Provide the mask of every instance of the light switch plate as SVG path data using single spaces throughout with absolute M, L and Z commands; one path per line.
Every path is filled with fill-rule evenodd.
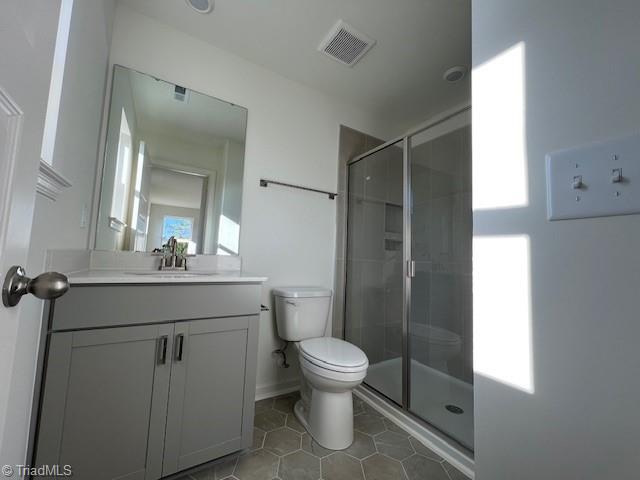
M 548 220 L 557 220 L 632 214 L 640 213 L 640 134 L 633 135 L 551 153 L 546 155 L 547 195 Z

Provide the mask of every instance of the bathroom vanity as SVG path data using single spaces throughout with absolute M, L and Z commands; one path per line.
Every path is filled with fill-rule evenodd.
M 236 272 L 222 274 L 98 271 L 69 276 L 71 287 L 65 296 L 50 302 L 45 365 L 34 460 L 39 465 L 71 465 L 76 479 L 158 479 L 246 448 L 252 444 L 258 326 L 262 277 L 252 277 Z
M 65 295 L 49 303 L 43 374 L 33 458 L 35 465 L 70 465 L 76 479 L 160 479 L 248 447 L 252 444 L 258 333 L 262 278 L 241 274 L 239 253 L 247 109 L 128 68 L 114 66 L 111 92 L 107 92 L 108 120 L 102 168 L 98 171 L 99 204 L 94 218 L 92 250 L 84 254 L 88 270 L 69 276 L 71 287 Z M 78 271 L 74 260 L 72 268 L 52 268 L 63 272 Z

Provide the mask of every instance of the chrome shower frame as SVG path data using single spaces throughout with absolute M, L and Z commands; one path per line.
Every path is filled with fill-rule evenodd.
M 409 321 L 411 313 L 411 280 L 415 273 L 411 253 L 411 214 L 412 208 L 411 185 L 411 137 L 444 123 L 459 115 L 471 110 L 471 105 L 466 105 L 458 109 L 447 112 L 427 123 L 409 131 L 347 161 L 346 198 L 345 202 L 346 214 L 345 254 L 349 244 L 349 206 L 350 166 L 368 157 L 393 145 L 402 142 L 403 150 L 403 264 L 403 300 L 402 323 L 402 405 L 399 404 L 380 391 L 364 383 L 364 387 L 382 397 L 382 399 L 398 407 L 405 413 L 429 429 L 442 435 L 472 456 L 474 452 L 423 418 L 411 412 L 409 408 L 411 389 L 409 362 L 410 357 L 409 332 Z M 343 297 L 343 325 L 342 338 L 346 338 L 347 318 L 347 308 L 348 268 L 345 268 L 345 273 Z

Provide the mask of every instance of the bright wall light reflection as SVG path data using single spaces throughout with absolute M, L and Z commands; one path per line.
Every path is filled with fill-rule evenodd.
M 525 129 L 525 50 L 524 43 L 520 42 L 504 52 L 473 69 L 473 109 L 472 117 L 473 131 L 473 209 L 478 210 L 527 206 L 528 202 L 526 144 Z
M 219 239 L 217 253 L 219 255 L 237 255 L 239 250 L 239 231 L 240 227 L 238 223 L 221 214 L 219 226 Z
M 478 236 L 473 239 L 473 253 L 474 368 L 475 372 L 529 393 L 534 393 L 531 327 L 530 270 L 530 241 L 528 235 L 515 235 L 511 236 Z

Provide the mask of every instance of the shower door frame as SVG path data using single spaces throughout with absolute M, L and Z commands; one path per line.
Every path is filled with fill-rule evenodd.
M 403 412 L 427 427 L 435 430 L 465 450 L 473 454 L 473 450 L 462 444 L 446 432 L 432 424 L 426 419 L 414 413 L 409 409 L 410 391 L 410 367 L 409 325 L 411 310 L 411 292 L 412 280 L 415 276 L 415 263 L 412 259 L 411 240 L 411 213 L 412 209 L 411 174 L 411 157 L 410 138 L 456 117 L 471 110 L 471 105 L 466 105 L 458 109 L 446 113 L 426 124 L 411 130 L 347 161 L 346 174 L 347 198 L 345 203 L 346 213 L 346 224 L 345 259 L 348 252 L 349 240 L 349 199 L 350 169 L 351 165 L 393 145 L 402 142 L 403 148 L 403 282 L 402 339 L 402 404 L 400 405 L 387 395 L 368 385 L 363 382 L 364 386 L 380 395 L 389 402 L 401 408 Z M 346 340 L 347 316 L 347 305 L 348 269 L 345 268 L 343 319 L 343 328 L 342 335 Z

